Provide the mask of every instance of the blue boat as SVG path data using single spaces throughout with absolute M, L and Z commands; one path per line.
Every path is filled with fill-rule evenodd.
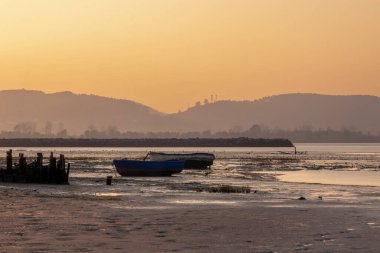
M 185 165 L 185 161 L 180 160 L 170 161 L 153 161 L 131 160 L 124 159 L 120 160 L 114 160 L 113 163 L 115 166 L 118 173 L 122 176 L 171 176 L 172 174 L 179 173 L 182 171 Z

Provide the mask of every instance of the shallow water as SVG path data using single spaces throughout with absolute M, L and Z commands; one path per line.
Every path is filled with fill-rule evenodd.
M 57 155 L 61 153 L 65 154 L 67 162 L 71 162 L 71 186 L 50 186 L 20 185 L 19 188 L 39 190 L 42 194 L 64 195 L 77 197 L 90 196 L 101 198 L 110 198 L 128 197 L 128 207 L 139 206 L 141 201 L 133 198 L 144 196 L 147 201 L 151 198 L 159 199 L 163 196 L 169 197 L 172 193 L 172 198 L 162 198 L 165 204 L 192 204 L 213 203 L 223 205 L 242 204 L 246 201 L 255 201 L 260 200 L 262 196 L 270 195 L 279 201 L 301 195 L 317 199 L 321 193 L 328 199 L 341 199 L 353 201 L 364 194 L 368 197 L 368 201 L 380 200 L 380 195 L 376 194 L 378 189 L 366 186 L 380 186 L 380 144 L 297 144 L 297 155 L 292 148 L 141 148 L 14 148 L 14 156 L 18 157 L 18 153 L 24 153 L 31 161 L 37 152 L 42 152 L 46 158 L 53 152 Z M 179 174 L 171 177 L 157 178 L 123 178 L 117 175 L 112 165 L 112 160 L 121 158 L 140 159 L 144 157 L 148 151 L 181 152 L 212 152 L 217 156 L 211 171 L 191 170 L 186 170 Z M 231 193 L 230 196 L 208 193 L 209 188 L 218 185 L 226 185 L 250 187 L 252 192 L 257 191 L 256 199 L 240 196 L 238 204 Z M 110 175 L 114 177 L 113 183 L 111 187 L 105 185 L 105 178 Z M 0 150 L 4 155 L 0 160 L 0 164 L 5 164 L 5 148 Z M 326 188 L 323 184 L 330 184 L 337 185 Z M 322 184 L 318 186 L 312 185 L 316 183 Z
M 289 182 L 310 183 L 329 184 L 340 185 L 375 186 L 380 187 L 380 171 L 348 171 L 326 170 L 320 170 L 316 171 L 308 170 L 302 170 L 300 171 L 278 171 L 279 175 L 277 177 L 282 181 Z

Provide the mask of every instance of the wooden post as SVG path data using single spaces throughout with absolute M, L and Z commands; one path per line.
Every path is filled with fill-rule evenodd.
M 19 169 L 24 172 L 25 172 L 27 166 L 26 159 L 27 158 L 25 158 L 23 153 L 20 153 L 19 156 Z
M 57 166 L 56 159 L 53 154 L 53 152 L 51 152 L 49 160 L 48 173 L 48 181 L 50 182 L 54 181 L 55 177 L 56 171 Z
M 63 170 L 65 170 L 65 158 L 63 154 L 60 154 L 59 163 L 58 169 Z
M 54 156 L 52 151 L 50 154 L 49 161 L 49 167 L 52 167 L 53 160 Z
M 42 168 L 43 164 L 43 154 L 41 153 L 37 153 L 37 158 L 36 165 L 38 168 Z
M 38 183 L 43 183 L 43 154 L 41 153 L 37 153 L 36 166 L 36 179 Z
M 66 183 L 70 182 L 69 181 L 70 166 L 71 167 L 70 165 L 72 164 L 68 163 L 66 175 L 65 182 Z
M 10 150 L 6 152 L 7 156 L 6 161 L 7 159 L 7 170 L 12 170 L 13 159 L 12 156 L 12 149 L 10 149 Z
M 60 154 L 60 155 L 57 166 L 56 176 L 55 178 L 57 183 L 59 184 L 63 182 L 65 182 L 66 173 L 65 172 L 65 159 L 63 154 Z

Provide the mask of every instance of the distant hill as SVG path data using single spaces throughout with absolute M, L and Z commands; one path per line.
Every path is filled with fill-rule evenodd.
M 380 130 L 380 98 L 373 96 L 336 96 L 309 94 L 288 94 L 269 97 L 253 101 L 220 101 L 210 104 L 195 106 L 183 112 L 172 114 L 164 114 L 144 105 L 132 101 L 115 99 L 91 95 L 77 95 L 70 92 L 64 92 L 49 94 L 38 91 L 14 90 L 10 91 L 0 91 L 0 130 L 13 130 L 16 124 L 28 122 L 33 124 L 17 126 L 24 131 L 36 127 L 38 131 L 56 131 L 65 129 L 72 134 L 80 134 L 91 126 L 100 129 L 106 129 L 113 125 L 121 131 L 151 132 L 166 131 L 203 131 L 207 130 L 216 131 L 242 128 L 246 129 L 255 124 L 268 126 L 272 128 L 291 129 L 309 126 L 315 129 L 324 128 L 331 128 L 335 129 L 348 128 L 377 134 Z
M 132 101 L 115 99 L 90 95 L 77 95 L 70 92 L 64 92 L 48 94 L 38 91 L 13 90 L 9 91 L 0 91 L 0 129 L 9 129 L 14 127 L 17 123 L 28 122 L 35 122 L 39 128 L 44 128 L 46 122 L 50 122 L 57 127 L 65 128 L 72 133 L 81 133 L 90 126 L 94 126 L 100 128 L 104 128 L 112 125 L 125 129 L 138 130 L 145 131 L 153 129 L 152 125 L 162 117 L 162 114 L 149 107 L 137 103 Z
M 352 128 L 362 131 L 369 131 L 377 134 L 380 130 L 380 97 L 362 95 L 344 96 L 319 95 L 315 94 L 285 94 L 268 97 L 254 101 L 222 101 L 215 103 L 191 108 L 185 112 L 172 116 L 180 120 L 185 120 L 196 129 L 229 129 L 237 126 L 248 128 L 254 124 L 263 125 L 273 128 L 291 129 L 309 126 L 315 129 L 322 128 L 331 128 L 335 129 L 348 128 Z

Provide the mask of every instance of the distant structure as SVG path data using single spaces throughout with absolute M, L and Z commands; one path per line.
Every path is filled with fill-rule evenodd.
M 217 102 L 217 95 L 216 94 L 212 94 L 210 95 L 210 99 L 209 101 L 206 97 L 204 100 L 205 102 L 206 100 L 211 104 Z M 204 103 L 207 104 L 209 103 Z

